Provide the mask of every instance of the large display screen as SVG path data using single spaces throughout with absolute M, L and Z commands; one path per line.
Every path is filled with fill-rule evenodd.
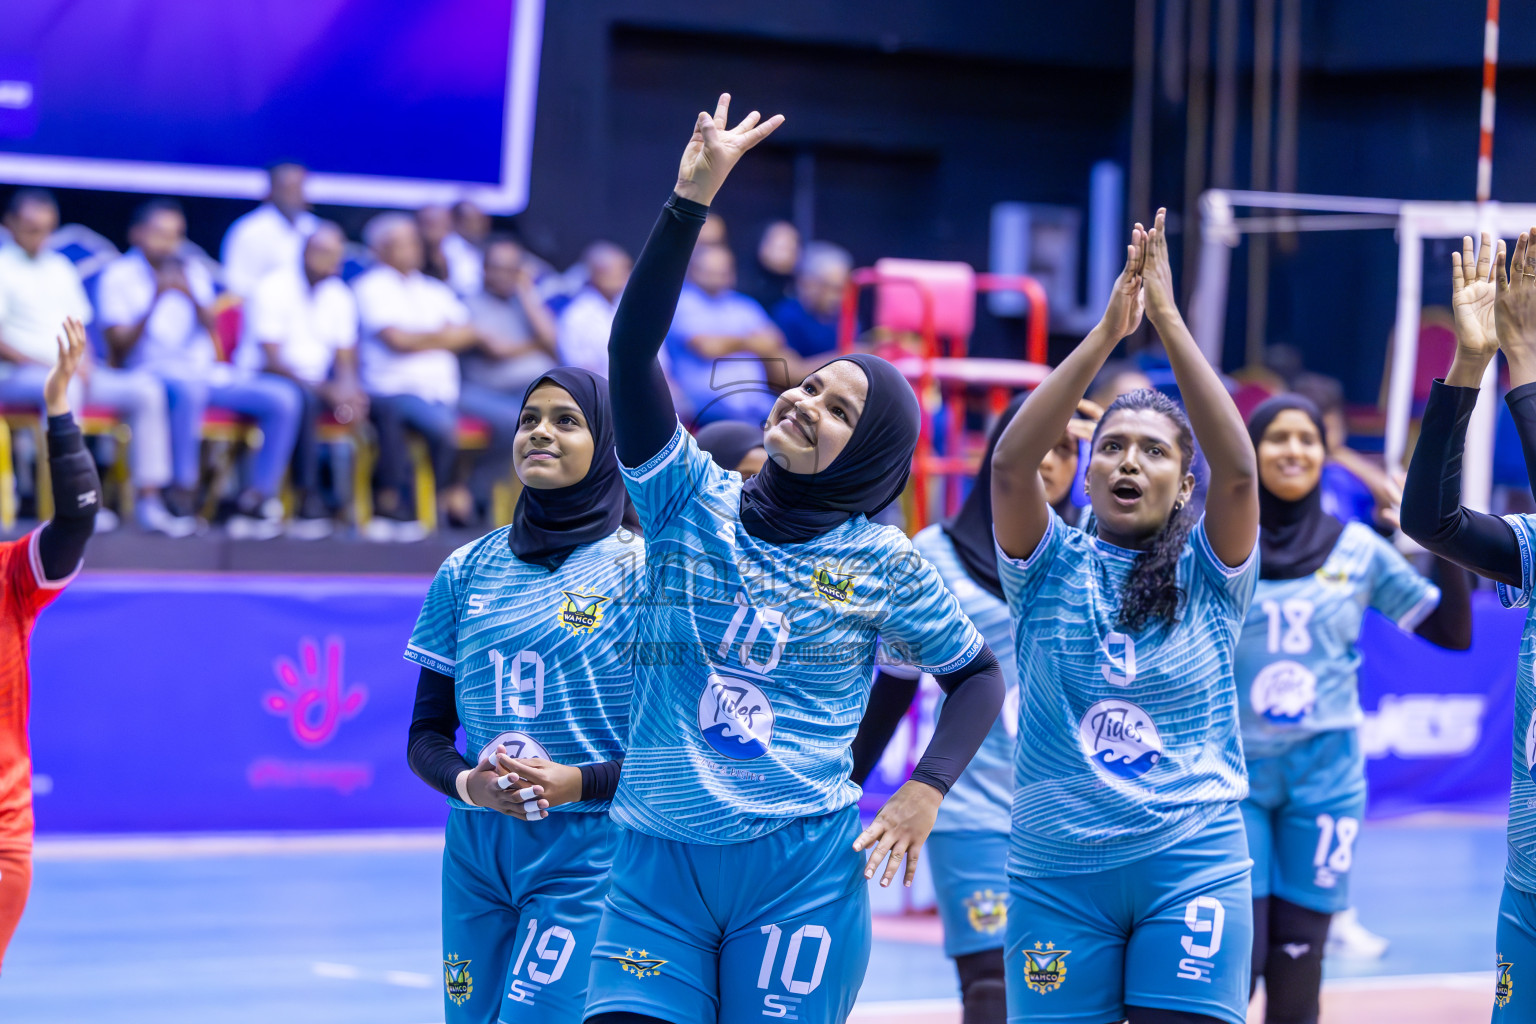
M 363 205 L 410 206 L 469 197 L 495 212 L 516 212 L 525 206 L 544 0 L 5 0 L 0 45 L 0 182 L 239 197 L 259 197 L 266 189 L 264 166 L 294 160 L 310 168 L 312 200 Z

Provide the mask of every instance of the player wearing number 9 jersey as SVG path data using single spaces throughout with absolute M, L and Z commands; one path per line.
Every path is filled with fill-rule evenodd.
M 1321 474 L 1327 451 L 1322 415 L 1310 399 L 1286 394 L 1264 401 L 1250 415 L 1249 432 L 1256 449 L 1260 478 L 1260 580 L 1238 644 L 1236 675 L 1250 793 L 1242 808 L 1252 858 L 1255 931 L 1252 982 L 1266 978 L 1268 1020 L 1276 1023 L 1317 1019 L 1323 955 L 1331 915 L 1348 907 L 1348 881 L 1366 797 L 1364 759 L 1357 730 L 1363 718 L 1356 684 L 1360 655 L 1356 648 L 1365 609 L 1372 607 L 1405 630 L 1413 630 L 1441 646 L 1462 650 L 1470 645 L 1470 594 L 1466 572 L 1441 562 L 1445 592 L 1419 575 L 1389 543 L 1363 523 L 1343 524 L 1322 509 Z
M 454 552 L 436 575 L 404 656 L 422 668 L 409 749 L 411 767 L 451 801 L 443 863 L 443 951 L 446 1016 L 449 1024 L 579 1024 L 585 1004 L 588 964 L 615 844 L 607 812 L 628 725 L 631 647 L 638 611 L 634 600 L 645 562 L 612 451 L 613 433 L 606 381 L 584 370 L 559 367 L 528 387 L 514 444 L 515 467 L 524 486 L 512 524 Z M 541 786 L 505 773 L 513 769 L 539 773 Z M 467 738 L 467 758 L 454 745 L 461 724 Z
M 944 793 L 980 744 L 1001 703 L 1004 685 L 995 659 L 934 571 L 900 531 L 868 520 L 901 493 L 919 430 L 916 397 L 895 368 L 877 357 L 853 356 L 827 364 L 777 399 L 763 440 L 769 459 L 752 481 L 717 467 L 678 422 L 657 360 L 710 199 L 735 160 L 780 121 L 757 126 L 756 113 L 728 132 L 724 96 L 714 119 L 701 114 L 670 198 L 627 284 L 609 343 L 619 457 L 647 539 L 647 607 L 638 631 L 633 726 L 612 817 L 622 828 L 591 974 L 588 1024 L 743 1024 L 772 1016 L 835 1024 L 847 1018 L 867 964 L 871 939 L 866 877 L 891 853 L 887 882 L 905 853 L 910 870 Z M 878 641 L 936 675 L 951 695 L 924 763 L 861 836 L 849 749 L 867 700 Z M 867 867 L 857 849 L 879 841 Z
M 1175 305 L 1162 210 L 1149 234 L 1138 224 L 1101 324 L 1034 391 L 1000 437 L 993 459 L 992 501 L 1000 578 L 1013 618 L 1021 696 L 1015 770 L 1006 961 L 1009 1022 L 1244 1022 L 1247 1001 L 1252 910 L 1248 860 L 1238 803 L 1246 794 L 1232 666 L 1236 639 L 1257 578 L 1258 507 L 1254 453 L 1232 399 L 1191 338 Z M 1157 391 L 1141 390 L 1117 398 L 1096 426 L 1086 479 L 1097 536 L 1069 529 L 1050 507 L 1037 469 L 1110 351 L 1139 324 L 1143 302 L 1164 343 L 1189 414 Z M 1197 521 L 1187 507 L 1193 490 L 1191 421 L 1210 469 L 1206 515 Z

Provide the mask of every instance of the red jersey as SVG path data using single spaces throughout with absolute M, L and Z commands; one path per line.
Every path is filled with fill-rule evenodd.
M 37 614 L 74 578 L 75 573 L 60 581 L 47 581 L 38 553 L 40 528 L 17 540 L 0 544 L 0 846 L 30 845 L 33 826 L 30 779 L 31 775 L 28 734 L 28 715 L 30 700 L 29 644 L 31 631 Z

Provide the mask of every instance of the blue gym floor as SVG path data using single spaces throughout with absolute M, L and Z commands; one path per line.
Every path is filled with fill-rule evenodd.
M 265 853 L 224 849 L 216 839 L 197 845 L 42 843 L 28 910 L 9 952 L 0 986 L 0 1020 L 12 1024 L 273 1024 L 426 1024 L 443 1021 L 438 926 L 439 853 L 430 835 L 380 841 L 381 850 L 359 850 L 348 840 L 340 850 L 295 848 L 289 842 Z M 1489 971 L 1493 963 L 1493 930 L 1505 856 L 1502 824 L 1371 827 L 1361 842 L 1353 883 L 1361 921 L 1393 942 L 1385 959 L 1363 964 L 1329 963 L 1332 976 L 1440 974 Z M 877 939 L 861 1002 L 952 1000 L 955 995 L 953 970 L 936 945 Z

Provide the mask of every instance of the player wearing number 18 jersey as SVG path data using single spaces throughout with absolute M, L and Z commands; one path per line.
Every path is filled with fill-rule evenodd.
M 526 392 L 514 448 L 516 469 L 525 486 L 513 524 L 451 554 L 434 579 L 404 657 L 422 667 L 409 756 L 416 772 L 450 798 L 443 868 L 443 951 L 446 1016 L 450 1024 L 579 1024 L 585 1004 L 588 963 L 615 843 L 607 812 L 629 719 L 631 645 L 638 614 L 634 596 L 645 567 L 642 542 L 623 522 L 627 504 L 615 461 L 606 381 L 584 370 L 559 367 L 536 382 Z M 541 788 L 519 782 L 501 753 L 550 777 Z M 467 737 L 467 759 L 454 745 L 459 725 Z
M 1414 630 L 1442 646 L 1464 649 L 1471 643 L 1467 573 L 1445 564 L 1446 598 L 1375 531 L 1358 521 L 1345 526 L 1322 509 L 1321 473 L 1327 450 L 1322 415 L 1312 402 L 1297 394 L 1271 398 L 1253 410 L 1249 424 L 1260 471 L 1260 580 L 1238 644 L 1236 677 L 1251 794 L 1242 806 L 1253 869 L 1255 931 L 1253 975 L 1266 978 L 1268 1020 L 1280 1022 L 1317 1019 L 1323 956 L 1331 915 L 1348 907 L 1348 883 L 1366 800 L 1365 769 L 1358 728 L 1363 718 L 1356 684 L 1360 655 L 1356 648 L 1365 609 L 1374 608 L 1405 630 Z
M 619 457 L 647 539 L 647 605 L 637 633 L 633 726 L 612 817 L 622 828 L 590 979 L 589 1024 L 740 1024 L 775 1017 L 836 1024 L 846 1019 L 863 977 L 871 942 L 868 896 L 855 839 L 880 839 L 869 872 L 892 852 L 886 881 L 925 839 L 942 795 L 980 744 L 1002 701 L 1002 678 L 995 659 L 937 576 L 900 531 L 868 520 L 901 493 L 919 428 L 916 397 L 894 366 L 875 357 L 853 356 L 828 363 L 777 399 L 763 443 L 770 459 L 750 482 L 715 465 L 678 422 L 657 359 L 709 201 L 734 160 L 778 123 L 755 128 L 756 114 L 728 133 L 724 96 L 714 121 L 702 114 L 671 197 L 627 284 L 609 343 Z M 849 749 L 867 700 L 878 641 L 935 675 L 952 694 L 925 762 L 861 837 Z
M 1258 508 L 1253 450 L 1232 400 L 1192 339 L 1175 306 L 1162 210 L 1150 234 L 1138 226 L 1103 320 L 1030 396 L 1000 438 L 993 459 L 993 510 L 1000 578 L 1013 618 L 1021 696 L 1015 770 L 1007 951 L 1009 1020 L 1086 1024 L 1245 1021 L 1251 932 L 1250 866 L 1237 804 L 1246 794 L 1232 666 L 1237 636 L 1257 577 Z M 1189 413 L 1158 392 L 1139 390 L 1116 399 L 1096 426 L 1086 478 L 1097 536 L 1067 528 L 1048 503 L 1037 469 L 1109 352 L 1140 320 L 1141 299 L 1163 341 Z M 1197 521 L 1187 507 L 1193 490 L 1191 420 L 1210 470 L 1206 515 Z

